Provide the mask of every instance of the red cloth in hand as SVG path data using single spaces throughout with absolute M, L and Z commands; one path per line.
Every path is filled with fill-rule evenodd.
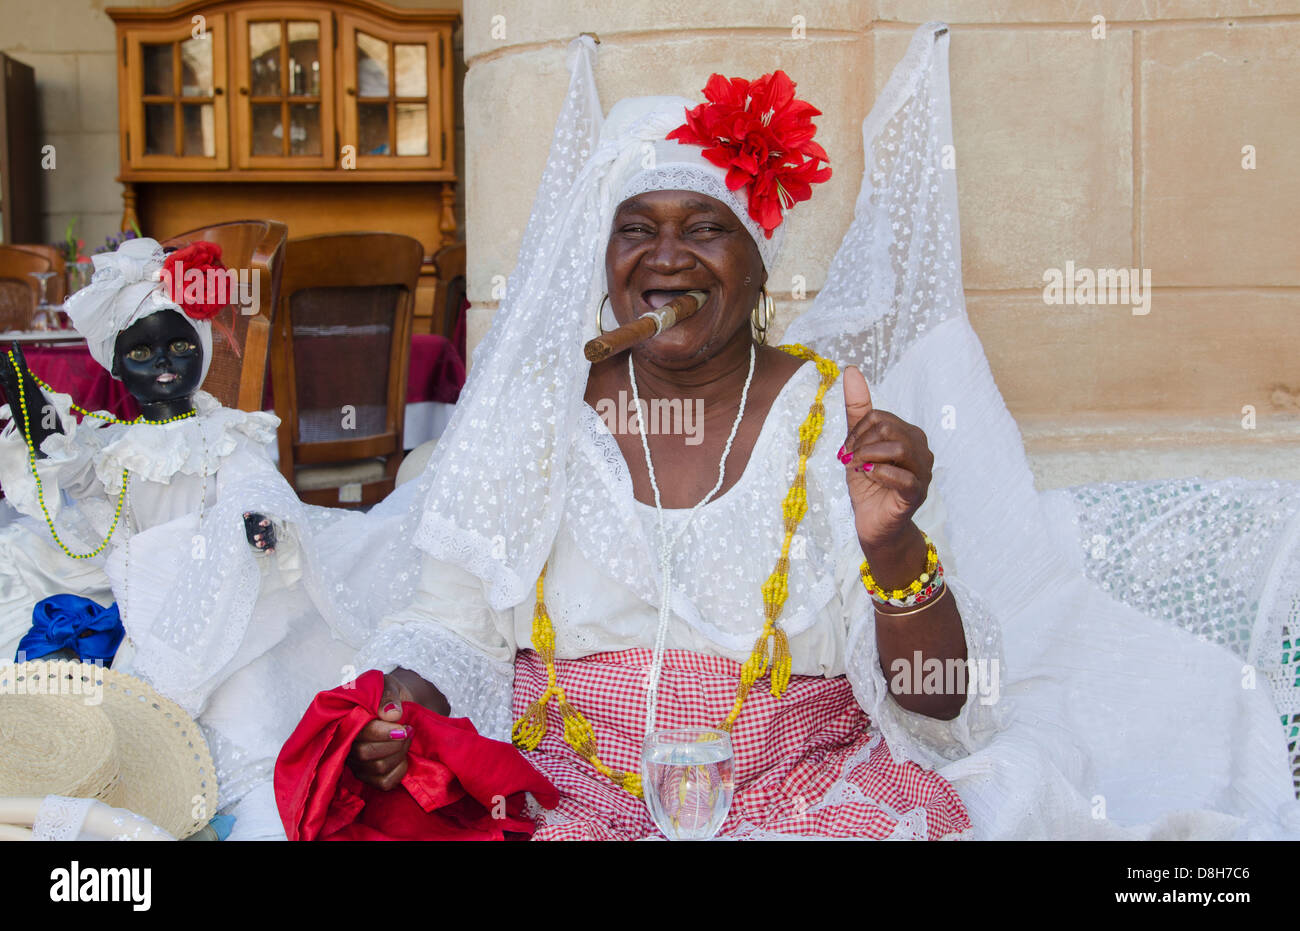
M 274 789 L 278 808 L 289 840 L 503 840 L 507 832 L 531 836 L 535 826 L 525 813 L 524 792 L 531 792 L 544 808 L 558 804 L 558 791 L 512 745 L 479 736 L 468 719 L 445 717 L 413 703 L 404 703 L 401 722 L 415 728 L 408 754 L 408 769 L 399 785 L 386 792 L 359 782 L 347 766 L 346 759 L 359 732 L 376 717 L 383 690 L 384 675 L 373 669 L 347 685 L 318 694 L 280 753 L 275 766 Z

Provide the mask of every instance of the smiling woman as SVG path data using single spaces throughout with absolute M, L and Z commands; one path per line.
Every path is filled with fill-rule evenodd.
M 556 809 L 537 813 L 538 838 L 639 838 L 656 833 L 643 798 L 656 789 L 643 781 L 642 740 L 658 726 L 720 727 L 734 746 L 735 797 L 721 830 L 728 834 L 938 838 L 968 834 L 972 826 L 959 796 L 941 776 L 891 752 L 881 727 L 908 713 L 955 734 L 981 730 L 990 710 L 954 688 L 887 691 L 878 677 L 894 660 L 954 664 L 996 653 L 996 627 L 969 591 L 948 597 L 934 547 L 918 526 L 933 461 L 921 430 L 875 407 L 862 376 L 800 346 L 768 347 L 766 283 L 779 251 L 785 213 L 829 173 L 824 152 L 812 142 L 814 108 L 794 98 L 794 83 L 778 71 L 752 82 L 713 76 L 698 107 L 683 98 L 634 98 L 614 106 L 565 210 L 602 217 L 601 230 L 568 265 L 572 240 L 536 262 L 480 351 L 486 367 L 460 423 L 489 423 L 508 412 L 483 410 L 501 399 L 529 397 L 517 455 L 469 464 L 471 481 L 449 500 L 437 478 L 457 469 L 435 462 L 418 542 L 428 551 L 413 602 L 392 612 L 357 664 L 387 671 L 386 708 L 353 744 L 352 770 L 364 783 L 395 792 L 406 771 L 407 730 L 394 728 L 404 701 L 470 715 L 485 731 L 512 739 L 561 791 Z M 558 301 L 553 269 L 578 268 L 592 307 L 610 305 L 614 324 L 627 324 L 692 291 L 705 298 L 690 318 L 580 372 L 551 316 L 519 321 L 534 282 L 552 287 L 538 302 Z M 702 409 L 702 428 L 693 435 L 634 427 L 611 433 L 594 411 L 629 393 L 636 408 Z M 732 143 L 698 139 L 721 109 L 746 134 Z M 479 537 L 497 533 L 505 545 L 486 566 L 464 558 Z M 516 355 L 515 334 L 556 359 L 541 371 Z M 576 386 L 584 397 L 573 418 L 541 415 Z M 553 309 L 566 328 L 592 317 L 569 306 Z M 559 480 L 559 488 L 543 488 L 532 470 Z M 924 625 L 894 619 L 925 611 Z
M 355 667 L 385 672 L 384 698 L 351 746 L 351 771 L 373 790 L 402 794 L 412 782 L 408 702 L 470 718 L 481 732 L 514 742 L 560 791 L 555 808 L 534 811 L 538 838 L 636 839 L 688 828 L 736 837 L 1015 838 L 1280 837 L 1295 833 L 1297 811 L 1269 697 L 1241 686 L 1241 660 L 1109 598 L 1078 571 L 1077 524 L 1034 489 L 1019 437 L 964 312 L 955 178 L 939 154 L 950 139 L 945 26 L 923 26 L 863 127 L 865 169 L 851 224 L 812 306 L 786 331 L 792 345 L 767 347 L 765 285 L 776 264 L 782 233 L 827 170 L 811 118 L 785 74 L 708 80 L 705 104 L 668 96 L 622 99 L 604 116 L 595 89 L 590 38 L 570 45 L 572 78 L 513 275 L 450 425 L 421 479 L 397 492 L 419 520 L 414 557 L 382 570 L 394 597 Z M 707 296 L 694 316 L 612 357 L 589 365 L 580 348 L 601 328 L 630 322 L 691 289 Z M 644 405 L 689 408 L 699 400 L 704 428 L 693 437 L 644 428 Z M 723 732 L 674 744 L 675 761 L 657 755 L 665 728 L 701 735 L 701 727 Z M 315 786 L 312 772 L 281 773 L 284 800 Z M 610 429 L 609 401 L 627 394 L 637 413 Z

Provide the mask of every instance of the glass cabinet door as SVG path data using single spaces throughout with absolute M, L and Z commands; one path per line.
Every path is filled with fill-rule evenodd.
M 234 138 L 238 165 L 242 168 L 332 168 L 337 158 L 334 112 L 333 39 L 331 14 L 314 15 L 300 7 L 280 9 L 273 7 L 235 13 L 236 129 Z
M 228 165 L 225 22 L 222 16 L 212 15 L 200 25 L 190 23 L 132 29 L 126 33 L 123 46 L 132 112 L 128 113 L 126 138 L 122 141 L 128 167 L 134 168 L 185 169 L 225 169 Z
M 343 158 L 353 157 L 357 169 L 437 169 L 449 166 L 450 127 L 445 123 L 450 87 L 450 33 L 442 29 L 392 29 L 370 21 L 345 15 L 340 26 Z

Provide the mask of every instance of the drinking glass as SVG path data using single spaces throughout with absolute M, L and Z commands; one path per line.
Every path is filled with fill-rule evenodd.
M 672 728 L 652 731 L 645 738 L 642 751 L 641 772 L 645 799 L 652 817 L 663 834 L 670 839 L 707 839 L 713 837 L 726 819 L 732 801 L 734 756 L 730 735 L 725 731 L 709 728 Z
M 69 297 L 89 284 L 93 275 L 93 263 L 89 261 L 79 261 L 75 263 L 69 263 L 66 270 L 67 286 L 66 293 Z
M 36 278 L 40 283 L 38 304 L 32 319 L 32 329 L 38 331 L 45 331 L 57 329 L 58 325 L 54 313 L 57 308 L 48 302 L 47 293 L 47 281 L 56 275 L 51 271 L 44 272 L 28 272 L 30 276 Z

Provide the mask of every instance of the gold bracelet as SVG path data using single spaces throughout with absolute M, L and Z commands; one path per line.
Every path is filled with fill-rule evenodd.
M 883 616 L 892 618 L 897 617 L 903 617 L 922 612 L 940 601 L 948 589 L 948 585 L 944 585 L 937 596 L 927 602 L 920 607 L 909 611 L 897 613 L 887 612 L 879 612 L 880 604 L 875 605 L 877 611 Z

